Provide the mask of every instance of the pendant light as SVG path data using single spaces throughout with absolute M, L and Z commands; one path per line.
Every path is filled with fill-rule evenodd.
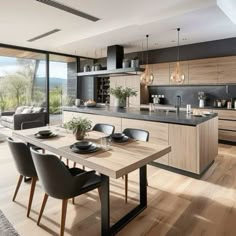
M 143 85 L 148 86 L 146 85 L 151 85 L 153 83 L 154 77 L 154 76 L 150 71 L 148 63 L 148 39 L 149 35 L 146 35 L 147 47 L 147 56 L 145 70 L 141 75 L 140 79 L 140 83 Z
M 174 71 L 171 75 L 170 79 L 175 83 L 182 84 L 184 82 L 185 76 L 181 69 L 179 61 L 179 36 L 180 28 L 177 28 L 178 38 L 177 54 L 177 58 L 176 67 Z

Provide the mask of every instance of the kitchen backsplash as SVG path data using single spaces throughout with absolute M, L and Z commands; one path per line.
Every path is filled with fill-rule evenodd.
M 236 85 L 218 85 L 196 86 L 190 85 L 192 86 L 150 86 L 149 89 L 149 102 L 152 102 L 152 95 L 164 95 L 165 99 L 164 97 L 163 104 L 175 105 L 176 101 L 176 95 L 180 95 L 182 99 L 182 105 L 180 106 L 186 106 L 186 104 L 190 104 L 193 106 L 198 106 L 199 104 L 198 96 L 198 92 L 201 91 L 205 92 L 206 96 L 205 106 L 214 106 L 214 101 L 218 99 L 222 99 L 229 100 L 232 98 L 236 98 Z

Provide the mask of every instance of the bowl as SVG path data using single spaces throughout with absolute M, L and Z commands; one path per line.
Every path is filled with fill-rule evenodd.
M 50 136 L 52 133 L 52 131 L 48 130 L 42 130 L 38 132 L 39 135 L 45 137 Z
M 118 140 L 122 139 L 125 135 L 122 133 L 115 133 L 111 135 L 112 138 Z
M 75 147 L 81 150 L 85 150 L 89 149 L 89 148 L 92 144 L 92 142 L 86 141 L 79 141 L 81 142 L 76 142 L 74 145 Z

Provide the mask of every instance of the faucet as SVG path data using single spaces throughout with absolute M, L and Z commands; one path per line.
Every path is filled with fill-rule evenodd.
M 177 114 L 179 114 L 180 110 L 181 102 L 181 96 L 179 95 L 177 96 L 176 97 L 176 103 L 175 107 L 176 107 Z

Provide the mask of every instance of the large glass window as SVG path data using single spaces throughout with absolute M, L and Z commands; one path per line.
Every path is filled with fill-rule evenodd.
M 70 106 L 74 104 L 76 96 L 77 84 L 77 61 L 75 57 L 60 56 L 52 54 L 50 54 L 49 73 L 49 104 L 50 120 L 50 124 L 56 124 L 62 122 L 62 107 L 68 105 Z
M 27 51 L 5 48 L 0 48 L 0 111 L 13 111 L 19 106 L 25 105 L 32 106 L 42 106 L 46 108 L 46 65 L 45 61 L 46 57 L 45 54 L 38 53 Z

